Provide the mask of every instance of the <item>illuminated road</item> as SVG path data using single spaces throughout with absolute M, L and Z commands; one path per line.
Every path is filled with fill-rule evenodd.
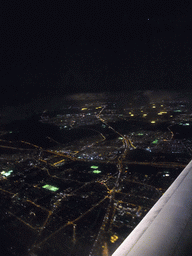
M 128 149 L 131 146 L 135 148 L 131 142 L 128 138 L 117 131 L 112 127 L 103 119 L 100 116 L 102 112 L 105 108 L 103 108 L 96 117 L 110 129 L 117 133 L 120 137 L 124 138 L 122 142 L 124 147 L 125 148 L 123 153 L 118 157 L 117 163 L 116 165 L 118 170 L 118 174 L 114 186 L 109 192 L 110 197 L 109 198 L 109 204 L 107 208 L 107 210 L 103 219 L 102 226 L 101 224 L 100 230 L 96 238 L 89 256 L 94 255 L 94 256 L 98 255 L 99 256 L 100 255 L 97 248 L 99 247 L 102 248 L 102 255 L 104 255 L 108 256 L 107 243 L 107 235 L 110 231 L 112 226 L 114 216 L 117 208 L 120 201 L 116 202 L 115 197 L 115 193 L 118 192 L 119 188 L 119 183 L 121 175 L 123 171 L 123 161 L 127 155 Z
M 104 120 L 101 116 L 102 113 L 105 108 L 103 108 L 96 117 L 104 124 L 115 133 L 122 138 L 122 142 L 124 150 L 117 158 L 116 160 L 93 160 L 99 163 L 107 163 L 115 164 L 117 168 L 117 176 L 106 176 L 94 181 L 84 183 L 77 181 L 80 185 L 79 189 L 74 190 L 70 193 L 66 193 L 60 196 L 57 199 L 49 210 L 29 199 L 23 199 L 23 203 L 27 203 L 40 209 L 45 217 L 41 226 L 32 225 L 22 218 L 17 216 L 9 211 L 8 213 L 31 229 L 39 232 L 32 247 L 32 249 L 40 247 L 62 230 L 71 225 L 73 235 L 72 236 L 73 245 L 75 245 L 77 240 L 76 235 L 76 227 L 77 223 L 97 207 L 106 202 L 107 206 L 106 211 L 89 255 L 100 256 L 100 255 L 109 256 L 108 248 L 109 244 L 108 236 L 111 235 L 111 242 L 112 243 L 118 239 L 117 235 L 111 234 L 112 230 L 113 220 L 117 209 L 123 201 L 115 199 L 116 194 L 121 195 L 123 199 L 126 195 L 131 196 L 132 194 L 122 192 L 119 185 L 121 180 L 121 174 L 128 171 L 124 169 L 124 165 L 142 165 L 158 167 L 182 168 L 186 166 L 180 163 L 160 162 L 139 162 L 127 161 L 126 158 L 130 148 L 136 148 L 128 137 L 118 132 Z M 57 210 L 60 208 L 61 204 L 67 197 L 71 197 L 89 184 L 90 185 L 98 184 L 106 189 L 106 195 L 90 208 L 77 217 L 60 226 L 58 229 L 39 242 L 39 239 L 50 220 Z M 77 158 L 77 153 L 81 152 L 93 146 L 106 140 L 106 137 L 101 133 L 95 130 L 93 130 L 100 134 L 101 138 L 96 141 L 84 146 L 78 151 L 70 153 L 64 153 L 59 151 L 46 149 L 28 142 L 22 141 L 12 141 L 0 140 L 1 144 L 0 147 L 22 152 L 25 151 L 30 152 L 35 161 L 34 167 L 46 172 L 52 179 L 62 179 L 56 175 L 52 175 L 49 166 L 56 167 L 68 160 L 74 161 L 93 162 L 89 160 Z M 159 195 L 161 191 L 152 186 L 139 182 L 126 179 L 129 184 L 135 184 L 144 186 L 150 190 L 154 189 Z M 134 217 L 139 216 L 143 206 L 136 202 L 133 206 L 137 209 L 136 213 L 130 213 L 130 215 Z M 3 193 L 8 194 L 19 201 L 18 193 L 13 193 L 7 190 L 0 188 Z M 111 178 L 113 186 L 110 187 L 108 182 Z M 146 197 L 138 195 L 137 198 L 146 199 Z M 49 137 L 47 138 L 61 145 L 61 144 Z M 35 188 L 40 189 L 42 188 L 38 185 L 34 185 Z M 30 212 L 31 215 L 35 216 L 35 212 Z M 101 252 L 98 252 L 98 248 L 100 248 Z M 134 228 L 131 225 L 130 228 Z M 28 146 L 28 148 L 24 147 Z
M 4 145 L 0 145 L 0 148 L 5 148 L 18 151 L 28 151 L 35 152 L 37 151 L 46 152 L 50 154 L 50 159 L 57 156 L 63 157 L 63 159 L 69 159 L 73 161 L 91 162 L 94 160 L 84 159 L 80 159 L 74 156 L 79 152 L 79 151 L 69 154 L 56 151 L 52 150 L 48 150 L 44 149 L 41 147 L 28 142 L 22 141 L 18 141 L 36 148 L 32 149 L 33 148 L 20 148 L 12 146 Z M 136 165 L 146 165 L 163 168 L 163 167 L 172 168 L 183 168 L 187 165 L 182 163 L 176 162 L 146 162 L 148 161 L 142 162 L 136 161 L 132 161 L 124 160 L 123 158 L 122 162 L 125 164 Z M 119 159 L 114 161 L 115 160 L 103 160 L 97 159 L 96 161 L 99 163 L 108 163 L 117 164 L 119 163 Z M 126 146 L 126 148 L 128 148 L 129 142 L 126 138 L 123 142 Z M 0 141 L 5 142 L 12 144 L 16 142 L 15 141 L 11 141 L 1 140 Z M 48 161 L 47 160 L 39 159 L 39 161 L 43 162 L 47 164 L 48 164 Z M 59 163 L 57 162 L 56 162 L 52 165 L 54 166 Z M 103 138 L 104 139 L 100 141 L 102 141 L 105 139 Z M 90 144 L 89 146 L 86 147 L 90 147 Z M 84 150 L 84 149 L 85 148 L 81 149 Z M 97 143 L 99 142 L 94 142 Z

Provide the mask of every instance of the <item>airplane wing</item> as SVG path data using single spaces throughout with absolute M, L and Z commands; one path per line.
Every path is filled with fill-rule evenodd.
M 112 256 L 178 256 L 192 255 L 192 160 L 167 190 L 142 220 L 113 254 Z

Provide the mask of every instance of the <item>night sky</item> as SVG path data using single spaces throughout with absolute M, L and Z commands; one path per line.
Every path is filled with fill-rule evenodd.
M 1 98 L 1 105 L 16 105 L 28 102 L 37 97 L 42 97 L 46 95 L 63 95 L 82 92 L 91 92 L 147 90 L 159 90 L 164 89 L 187 90 L 191 89 L 192 79 L 192 10 L 190 1 L 172 1 L 166 0 L 156 1 L 142 0 L 117 1 L 93 0 L 85 1 L 69 0 L 63 1 L 37 1 L 4 1 L 1 10 L 1 38 L 2 42 L 1 53 L 1 64 L 2 78 L 0 90 Z

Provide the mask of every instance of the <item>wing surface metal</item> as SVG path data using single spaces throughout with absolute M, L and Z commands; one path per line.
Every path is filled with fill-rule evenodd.
M 192 161 L 191 161 L 167 190 L 142 220 L 113 254 L 112 256 L 184 256 L 192 255 Z

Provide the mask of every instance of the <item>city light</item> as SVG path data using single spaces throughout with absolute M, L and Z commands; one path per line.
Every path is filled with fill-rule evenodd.
M 1 173 L 2 175 L 8 177 L 6 176 L 10 176 L 13 171 L 14 170 L 10 170 L 10 171 L 5 172 L 7 171 L 2 171 Z
M 95 255 L 97 251 L 103 255 L 104 248 L 108 247 L 110 252 L 129 234 L 124 234 L 124 227 L 134 227 L 145 215 L 149 209 L 167 189 L 175 177 L 191 158 L 190 149 L 192 145 L 192 140 L 188 135 L 192 119 L 191 110 L 181 106 L 181 101 L 166 101 L 163 106 L 159 100 L 156 104 L 150 103 L 144 106 L 127 103 L 123 113 L 121 104 L 119 109 L 111 101 L 103 107 L 103 101 L 87 101 L 70 106 L 66 105 L 59 115 L 56 111 L 47 119 L 42 119 L 43 124 L 53 124 L 62 130 L 58 134 L 52 136 L 52 131 L 45 139 L 45 144 L 36 145 L 28 142 L 27 137 L 25 141 L 10 141 L 16 133 L 14 129 L 12 134 L 8 134 L 10 130 L 6 131 L 7 140 L 1 139 L 2 161 L 0 173 L 1 181 L 1 207 L 2 215 L 7 212 L 7 205 L 11 204 L 8 211 L 15 217 L 15 240 L 24 224 L 31 233 L 37 232 L 37 244 L 42 243 L 50 248 L 51 238 L 55 239 L 62 226 L 62 233 L 66 233 L 64 240 L 60 239 L 65 252 L 69 245 L 64 241 L 71 241 L 73 245 L 83 251 L 79 242 L 83 236 L 79 230 L 87 229 L 83 237 L 87 241 L 91 241 L 93 250 L 90 254 Z M 5 220 L 5 228 L 10 228 L 10 224 Z M 106 233 L 105 241 L 103 241 L 103 229 Z M 182 133 L 183 139 L 176 135 Z M 21 231 L 21 240 L 25 238 Z M 26 134 L 30 131 L 27 125 Z M 92 223 L 96 215 L 95 225 Z M 108 214 L 103 217 L 104 211 Z M 73 253 L 72 247 L 69 253 Z M 0 132 L 4 135 L 4 131 Z
M 97 174 L 102 172 L 99 170 L 95 170 L 94 169 L 93 173 Z
M 185 126 L 189 126 L 191 124 L 187 123 L 179 123 L 179 125 Z
M 98 169 L 98 166 L 93 166 L 95 165 L 91 166 L 90 168 L 94 169 Z
M 111 240 L 110 238 L 111 243 L 113 243 L 118 240 L 118 236 L 116 235 L 111 236 Z
M 162 111 L 158 113 L 158 115 L 167 114 L 167 112 L 166 111 Z
M 55 191 L 54 192 L 60 189 L 51 185 L 45 184 L 47 185 L 42 186 L 42 187 L 51 191 Z
M 171 175 L 167 173 L 162 175 L 164 176 L 162 177 L 169 177 Z

